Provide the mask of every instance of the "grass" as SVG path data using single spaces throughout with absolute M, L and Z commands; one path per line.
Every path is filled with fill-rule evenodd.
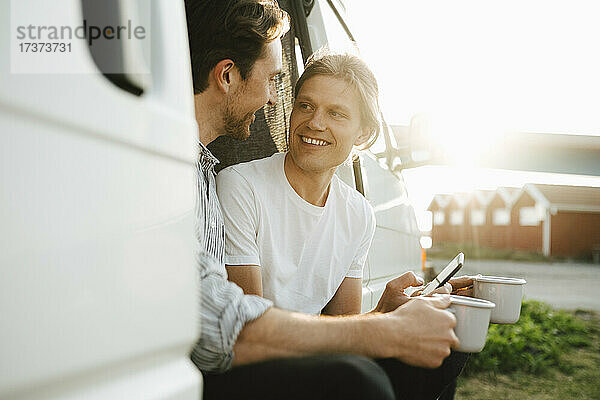
M 529 301 L 523 304 L 521 320 L 515 325 L 491 325 L 486 346 L 481 353 L 472 355 L 466 369 L 459 379 L 455 400 L 524 399 L 572 399 L 583 400 L 600 399 L 600 317 L 597 313 L 582 311 L 571 312 L 554 310 L 544 303 Z

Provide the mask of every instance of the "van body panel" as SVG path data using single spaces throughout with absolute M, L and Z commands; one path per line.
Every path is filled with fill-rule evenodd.
M 0 256 L 5 267 L 0 306 L 3 322 L 0 343 L 12 345 L 4 348 L 2 364 L 8 368 L 0 377 L 0 387 L 27 386 L 114 362 L 143 356 L 145 352 L 189 345 L 197 338 L 197 296 L 194 266 L 195 232 L 195 172 L 193 166 L 122 145 L 79 134 L 64 134 L 60 128 L 53 129 L 48 125 L 14 118 L 6 124 L 6 114 L 1 114 L 0 130 L 5 132 L 0 138 L 3 234 L 0 243 Z
M 194 113 L 183 2 L 153 1 L 152 71 L 147 92 L 137 97 L 116 87 L 101 74 L 11 74 L 9 59 L 0 60 L 0 221 L 0 263 L 3 275 L 0 285 L 0 367 L 0 398 L 23 399 L 118 398 L 199 399 L 202 390 L 201 375 L 187 355 L 200 333 L 196 263 L 196 185 L 197 129 Z M 76 26 L 81 18 L 80 1 L 44 2 L 32 1 L 30 13 L 66 13 Z M 0 52 L 9 54 L 8 28 L 2 28 Z M 88 53 L 72 54 L 72 63 L 94 63 Z M 10 1 L 0 3 L 1 15 L 9 16 Z

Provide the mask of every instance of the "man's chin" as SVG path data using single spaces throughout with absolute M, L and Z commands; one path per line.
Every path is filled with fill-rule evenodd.
M 255 119 L 253 114 L 253 117 L 246 121 L 243 128 L 238 131 L 236 136 L 235 138 L 239 140 L 247 140 L 251 134 L 250 127 L 252 123 L 253 123 Z
M 241 132 L 240 133 L 240 138 L 239 136 L 238 140 L 244 140 L 244 141 L 248 139 L 251 133 L 249 127 L 248 128 Z
M 244 129 L 240 130 L 240 135 L 239 140 L 247 140 L 251 134 L 250 127 L 254 119 L 251 119 L 246 125 L 245 123 Z
M 239 131 L 232 135 L 228 135 L 231 137 L 236 140 L 241 141 L 245 141 L 249 138 L 250 134 L 249 132 L 245 131 Z
M 244 119 L 225 118 L 224 135 L 232 138 L 238 140 L 245 140 L 249 138 L 250 134 L 250 125 L 254 122 L 255 118 L 254 114 L 250 114 Z
M 237 140 L 244 141 L 248 139 L 250 135 L 250 130 L 249 125 L 248 125 L 241 127 L 241 126 L 236 129 L 227 129 L 225 135 L 226 136 L 230 137 Z

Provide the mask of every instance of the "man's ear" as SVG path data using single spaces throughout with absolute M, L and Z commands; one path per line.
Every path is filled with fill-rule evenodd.
M 364 144 L 368 141 L 371 136 L 372 132 L 372 130 L 366 127 L 362 127 L 361 130 L 361 134 L 359 135 L 354 143 L 355 146 L 360 146 Z
M 231 89 L 232 84 L 232 80 L 235 79 L 234 74 L 238 73 L 237 69 L 233 60 L 229 59 L 223 59 L 213 68 L 212 73 L 213 78 L 216 84 L 217 89 L 224 94 L 227 94 Z

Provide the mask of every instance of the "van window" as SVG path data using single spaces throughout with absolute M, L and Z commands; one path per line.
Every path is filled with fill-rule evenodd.
M 83 23 L 88 26 L 93 26 L 101 30 L 104 36 L 97 32 L 85 31 L 88 48 L 94 62 L 103 76 L 116 86 L 125 91 L 138 96 L 142 95 L 149 79 L 150 27 L 150 2 L 129 3 L 125 8 L 119 0 L 105 0 L 101 2 L 94 0 L 81 0 Z M 128 32 L 128 38 L 118 39 L 121 30 L 126 24 L 130 30 L 135 26 L 136 31 L 135 38 L 131 40 L 131 32 Z M 100 35 L 92 44 L 95 34 Z
M 296 60 L 296 64 L 298 76 L 302 75 L 304 71 L 304 65 L 301 46 L 299 41 L 298 38 L 293 38 L 295 39 L 294 46 L 295 56 Z
M 351 38 L 348 35 L 329 3 L 322 7 L 323 20 L 327 29 L 327 37 L 329 48 L 336 51 L 351 51 L 356 48 L 355 44 Z

